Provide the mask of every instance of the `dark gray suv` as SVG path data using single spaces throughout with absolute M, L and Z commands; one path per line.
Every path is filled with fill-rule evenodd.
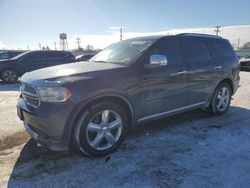
M 129 128 L 149 121 L 183 112 L 188 110 L 200 108 L 207 109 L 216 115 L 224 114 L 229 108 L 231 97 L 237 89 L 239 84 L 239 61 L 233 49 L 228 41 L 222 38 L 214 36 L 197 34 L 180 34 L 175 36 L 156 36 L 137 38 L 122 41 L 112 45 L 99 53 L 88 62 L 81 62 L 41 69 L 23 75 L 21 79 L 21 94 L 17 106 L 18 114 L 29 134 L 40 144 L 57 151 L 67 150 L 73 146 L 77 146 L 85 155 L 102 156 L 115 150 L 122 142 Z

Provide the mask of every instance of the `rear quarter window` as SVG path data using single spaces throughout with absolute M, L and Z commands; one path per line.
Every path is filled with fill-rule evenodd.
M 211 42 L 212 52 L 212 56 L 215 58 L 230 58 L 234 57 L 234 55 L 231 48 L 227 42 L 222 41 L 218 41 L 216 42 Z

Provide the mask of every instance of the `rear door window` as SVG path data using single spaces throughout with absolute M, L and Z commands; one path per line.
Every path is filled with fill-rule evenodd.
M 203 40 L 202 39 L 194 38 L 183 38 L 182 41 L 183 47 L 183 51 L 184 57 L 187 63 L 191 64 L 198 63 L 206 62 L 210 61 L 211 57 L 210 52 L 207 47 Z
M 46 54 L 41 51 L 42 52 L 34 52 L 28 55 L 27 54 L 26 60 L 32 60 L 33 61 L 47 58 Z

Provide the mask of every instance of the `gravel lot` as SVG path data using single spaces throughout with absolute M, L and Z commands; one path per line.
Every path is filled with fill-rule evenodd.
M 36 144 L 25 135 L 20 137 L 24 140 L 18 141 L 18 137 L 14 140 L 10 140 L 9 149 L 5 146 L 0 149 L 0 187 L 17 187 L 21 186 L 30 187 L 73 187 L 77 186 L 86 187 L 183 187 L 249 187 L 250 181 L 250 72 L 241 72 L 241 86 L 236 94 L 233 98 L 230 110 L 225 115 L 214 117 L 201 110 L 197 110 L 169 118 L 154 122 L 138 127 L 136 131 L 130 133 L 128 137 L 118 151 L 108 156 L 101 158 L 91 158 L 85 157 L 77 152 L 68 153 L 62 152 L 53 152 L 41 147 L 37 147 Z M 23 129 L 21 123 L 17 118 L 15 109 L 16 99 L 18 95 L 18 85 L 0 85 L 0 138 L 15 129 L 21 133 Z M 22 141 L 25 144 L 19 145 Z

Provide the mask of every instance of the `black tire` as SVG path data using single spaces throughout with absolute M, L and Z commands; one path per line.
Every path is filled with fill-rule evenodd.
M 106 155 L 113 152 L 120 146 L 124 139 L 126 135 L 128 128 L 128 118 L 126 113 L 124 109 L 119 105 L 113 102 L 102 102 L 92 106 L 86 111 L 80 117 L 74 132 L 75 134 L 74 136 L 79 149 L 83 152 L 82 153 L 88 156 L 95 156 L 97 157 Z M 105 136 L 103 136 L 103 139 L 101 143 L 103 143 L 107 142 L 106 145 L 110 144 L 110 148 L 100 150 L 91 146 L 88 132 L 86 128 L 89 128 L 89 124 L 95 120 L 97 120 L 103 122 L 103 114 L 101 114 L 101 119 L 98 119 L 100 115 L 100 113 L 104 113 L 104 111 L 110 111 L 108 120 L 109 119 L 111 118 L 111 122 L 112 124 L 113 113 L 115 113 L 121 122 L 122 131 L 119 131 L 119 139 L 117 136 L 117 140 L 114 143 L 114 145 L 112 145 L 108 142 Z M 95 139 L 96 138 L 98 133 L 96 131 L 96 135 Z M 97 124 L 98 126 L 102 126 L 101 124 Z
M 219 84 L 215 90 L 212 98 L 210 104 L 209 111 L 214 115 L 221 115 L 227 112 L 229 108 L 231 101 L 232 94 L 232 90 L 229 84 L 225 82 L 226 83 L 223 83 Z M 220 100 L 218 98 L 219 94 L 222 92 L 223 88 L 226 88 L 228 91 L 229 98 L 228 99 L 228 103 L 222 108 L 217 107 L 219 106 L 219 102 Z
M 1 80 L 6 83 L 13 83 L 17 82 L 18 78 L 19 78 L 18 74 L 15 70 L 11 69 L 6 69 L 2 71 L 0 77 L 1 75 Z

